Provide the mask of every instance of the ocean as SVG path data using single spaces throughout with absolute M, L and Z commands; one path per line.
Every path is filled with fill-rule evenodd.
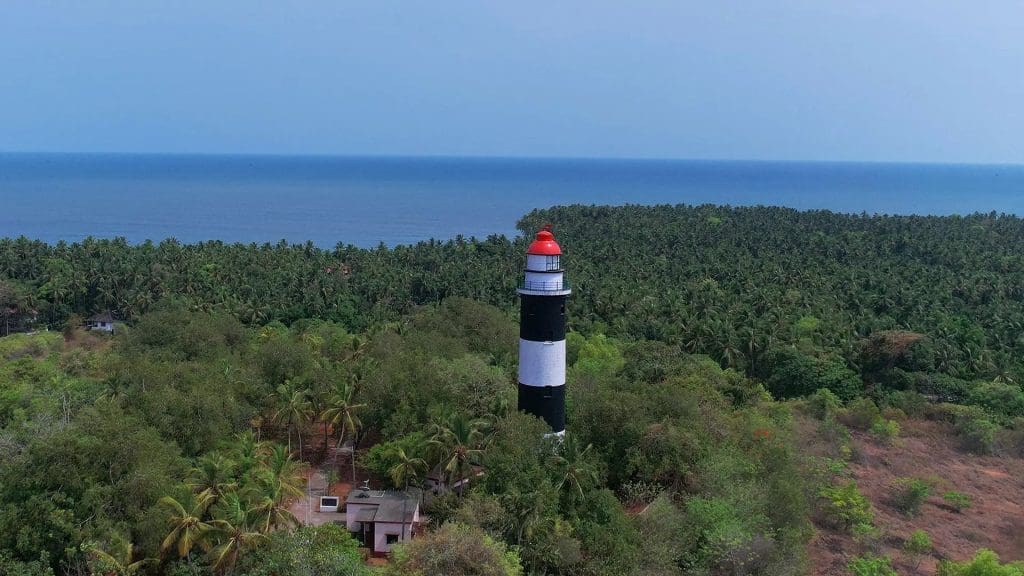
M 779 205 L 802 209 L 826 209 L 839 212 L 942 215 L 993 211 L 1024 216 L 1024 166 L 742 162 L 724 161 L 327 157 L 112 155 L 0 154 L 0 237 L 24 236 L 51 242 L 123 236 L 133 243 L 174 237 L 180 241 L 271 242 L 282 240 L 332 247 L 339 243 L 364 246 L 409 244 L 428 239 L 516 234 L 515 222 L 531 209 L 563 204 L 674 204 Z

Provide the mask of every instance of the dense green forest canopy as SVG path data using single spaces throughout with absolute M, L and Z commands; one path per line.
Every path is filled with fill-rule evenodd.
M 301 495 L 300 460 L 315 459 L 308 446 L 320 423 L 341 422 L 340 414 L 350 410 L 363 465 L 377 484 L 402 487 L 436 466 L 458 479 L 472 465 L 487 470 L 481 482 L 430 502 L 427 510 L 439 530 L 397 555 L 392 574 L 455 562 L 469 574 L 678 574 L 701 570 L 795 574 L 803 564 L 809 495 L 793 445 L 789 409 L 773 401 L 760 385 L 707 359 L 655 341 L 628 344 L 600 335 L 570 338 L 570 435 L 562 445 L 544 437 L 544 422 L 514 410 L 515 320 L 508 312 L 471 300 L 452 298 L 369 334 L 353 335 L 337 323 L 313 320 L 248 328 L 226 314 L 189 311 L 179 303 L 164 302 L 113 337 L 75 329 L 0 339 L 0 568 L 23 574 L 130 574 L 140 570 L 156 574 L 365 574 L 348 534 L 298 529 L 286 502 Z M 454 542 L 463 542 L 466 557 L 445 560 Z M 329 568 L 304 567 L 330 552 Z M 331 443 L 346 430 L 330 426 Z
M 904 329 L 928 336 L 928 369 L 964 379 L 1007 377 L 1019 380 L 1024 344 L 1024 220 L 996 214 L 942 217 L 848 215 L 767 207 L 677 206 L 567 207 L 533 211 L 518 223 L 528 238 L 542 223 L 552 223 L 566 252 L 565 261 L 574 290 L 570 319 L 573 330 L 672 342 L 691 352 L 708 354 L 723 364 L 764 377 L 763 363 L 777 346 L 804 342 L 834 354 L 861 370 L 860 341 L 875 332 Z M 511 310 L 516 304 L 514 287 L 521 273 L 526 240 L 494 237 L 365 249 L 340 245 L 330 251 L 307 245 L 229 245 L 217 241 L 185 246 L 173 240 L 132 246 L 122 240 L 94 240 L 53 246 L 23 238 L 0 240 L 0 296 L 5 313 L 22 319 L 34 311 L 40 321 L 59 326 L 72 314 L 84 315 L 109 310 L 130 321 L 167 296 L 182 296 L 192 309 L 225 311 L 250 324 L 318 318 L 339 322 L 355 332 L 400 317 L 416 307 L 452 296 L 468 297 Z

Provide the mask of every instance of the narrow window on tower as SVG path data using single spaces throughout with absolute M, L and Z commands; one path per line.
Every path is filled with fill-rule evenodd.
M 546 386 L 544 387 L 544 391 L 543 398 L 546 399 L 550 399 L 553 397 L 552 386 Z

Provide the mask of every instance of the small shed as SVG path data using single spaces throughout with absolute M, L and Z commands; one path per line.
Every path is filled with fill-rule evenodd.
M 85 328 L 91 330 L 99 330 L 114 333 L 114 321 L 115 321 L 111 312 L 108 311 L 91 317 L 85 321 Z
M 372 490 L 365 484 L 360 488 L 352 490 L 346 499 L 346 528 L 378 557 L 388 554 L 394 544 L 412 539 L 420 522 L 419 491 L 412 488 L 407 492 L 384 490 Z

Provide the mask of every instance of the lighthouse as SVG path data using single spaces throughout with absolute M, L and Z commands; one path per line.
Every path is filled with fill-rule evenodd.
M 565 435 L 565 389 L 566 375 L 565 308 L 566 300 L 571 291 L 565 279 L 561 261 L 561 250 L 548 225 L 539 231 L 527 251 L 524 279 L 518 290 L 521 302 L 518 386 L 518 409 L 541 418 L 549 425 L 556 436 Z

